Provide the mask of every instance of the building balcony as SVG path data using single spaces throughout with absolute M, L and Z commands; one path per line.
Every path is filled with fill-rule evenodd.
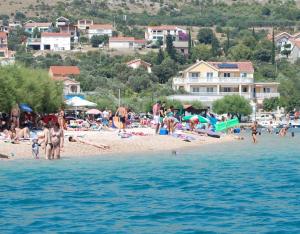
M 280 97 L 280 93 L 256 93 L 255 95 L 257 99 L 264 99 L 271 98 Z
M 27 45 L 40 45 L 41 43 L 41 38 L 28 38 L 27 41 Z
M 241 77 L 214 77 L 210 78 L 202 77 L 195 78 L 197 77 L 189 77 L 186 79 L 177 77 L 173 79 L 173 81 L 174 85 L 191 84 L 221 84 L 219 85 L 226 84 L 253 84 L 254 80 L 253 78 Z

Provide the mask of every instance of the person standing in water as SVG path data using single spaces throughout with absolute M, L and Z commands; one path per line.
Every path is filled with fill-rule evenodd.
M 119 127 L 119 131 L 120 133 L 122 128 L 124 133 L 125 131 L 126 133 L 126 122 L 128 117 L 128 113 L 126 108 L 121 106 L 117 109 L 117 110 L 115 114 L 115 117 L 118 117 L 121 124 L 120 129 Z
M 63 109 L 61 109 L 58 114 L 58 123 L 62 133 L 60 144 L 60 148 L 63 149 L 64 145 L 64 132 L 65 126 L 64 113 Z
M 50 132 L 52 147 L 52 159 L 60 159 L 61 141 L 63 134 L 61 129 L 59 123 L 56 122 Z
M 160 125 L 160 115 L 161 103 L 162 102 L 158 101 L 153 105 L 152 112 L 153 110 L 153 119 L 155 127 L 155 133 L 158 134 Z
M 48 126 L 49 125 L 44 122 L 42 122 L 42 128 L 43 130 L 41 134 L 38 138 L 39 138 L 39 143 L 40 143 L 43 150 L 45 154 L 45 158 L 46 160 L 50 160 L 52 156 L 52 150 L 53 146 L 51 140 L 50 131 Z
M 257 143 L 257 132 L 258 134 L 257 129 L 258 126 L 257 121 L 254 121 L 251 127 L 252 133 L 252 135 L 253 143 Z

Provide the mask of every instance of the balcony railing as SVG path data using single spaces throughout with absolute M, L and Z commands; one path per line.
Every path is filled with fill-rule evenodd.
M 267 98 L 280 97 L 280 94 L 278 93 L 257 93 L 255 94 L 256 98 L 263 98 L 261 99 Z
M 177 77 L 173 79 L 174 84 L 182 84 L 187 83 L 185 84 L 194 83 L 192 84 L 199 83 L 205 83 L 224 84 L 251 84 L 255 81 L 254 80 L 253 78 L 241 77 L 214 77 L 210 78 L 202 77 L 195 78 L 197 77 L 189 77 L 186 79 Z

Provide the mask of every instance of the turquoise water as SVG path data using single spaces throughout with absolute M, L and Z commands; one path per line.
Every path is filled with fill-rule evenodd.
M 60 161 L 23 160 L 11 161 L 0 161 L 0 233 L 300 233 L 300 134 L 295 137 L 282 139 L 276 136 L 260 138 L 259 145 L 253 146 L 247 138 L 244 142 L 236 142 L 223 145 L 204 146 L 197 150 L 182 152 L 175 156 L 170 154 L 144 155 L 108 156 L 74 159 L 66 158 Z

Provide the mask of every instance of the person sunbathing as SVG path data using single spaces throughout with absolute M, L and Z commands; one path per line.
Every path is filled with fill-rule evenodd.
M 70 136 L 69 138 L 69 142 L 78 142 L 84 144 L 93 146 L 97 148 L 103 149 L 105 150 L 111 148 L 107 145 L 103 144 L 98 144 L 83 140 L 78 138 L 79 137 L 74 137 Z

